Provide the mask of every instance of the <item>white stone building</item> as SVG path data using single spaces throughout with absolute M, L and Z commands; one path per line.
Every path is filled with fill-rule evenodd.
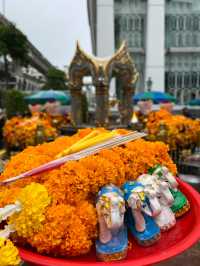
M 88 13 L 92 39 L 93 51 L 97 56 L 109 56 L 117 49 L 123 40 L 126 40 L 130 51 L 133 56 L 135 63 L 140 74 L 140 79 L 136 86 L 138 91 L 142 91 L 147 88 L 147 82 L 151 77 L 152 83 L 151 90 L 167 91 L 173 93 L 181 103 L 187 102 L 191 99 L 200 97 L 200 0 L 88 0 Z
M 8 58 L 9 64 L 9 77 L 8 84 L 9 88 L 15 88 L 23 91 L 30 92 L 36 91 L 41 89 L 45 82 L 47 73 L 49 68 L 53 67 L 53 66 L 40 52 L 28 39 L 28 43 L 29 53 L 28 55 L 29 59 L 29 63 L 27 67 L 23 67 L 10 59 L 12 58 Z M 4 89 L 6 85 L 5 78 L 3 77 L 4 71 L 4 64 L 3 59 L 4 58 L 0 57 L 0 89 Z M 9 21 L 6 17 L 1 14 L 0 15 L 0 24 L 7 25 L 13 23 Z

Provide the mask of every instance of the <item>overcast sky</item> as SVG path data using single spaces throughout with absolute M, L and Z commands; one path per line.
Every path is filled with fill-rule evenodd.
M 54 65 L 62 68 L 66 65 L 68 65 L 74 53 L 76 40 L 80 41 L 81 45 L 86 51 L 91 52 L 91 45 L 89 31 L 87 12 L 87 0 L 4 0 L 0 0 L 0 10 L 2 13 L 2 5 L 3 1 L 6 1 L 6 15 L 8 19 L 16 23 L 17 27 L 23 31 L 27 35 L 29 39 L 43 54 Z

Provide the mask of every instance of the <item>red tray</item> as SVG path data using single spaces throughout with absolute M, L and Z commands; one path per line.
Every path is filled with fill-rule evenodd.
M 190 247 L 197 242 L 200 238 L 200 221 L 199 217 L 200 209 L 200 194 L 194 190 L 191 186 L 179 180 L 181 191 L 186 195 L 190 202 L 191 206 L 191 210 L 181 218 L 180 217 L 177 221 L 176 227 L 170 231 L 162 234 L 161 240 L 156 244 L 151 247 L 142 247 L 138 245 L 133 241 L 133 249 L 129 251 L 126 259 L 122 261 L 118 262 L 112 262 L 111 264 L 119 264 L 126 266 L 142 266 L 149 265 L 163 261 L 177 255 Z M 25 249 L 20 248 L 20 255 L 23 260 L 27 262 L 35 265 L 46 266 L 67 266 L 100 265 L 107 265 L 107 263 L 101 262 L 96 261 L 95 250 L 86 256 L 76 258 L 68 259 L 55 258 L 51 257 L 43 256 Z

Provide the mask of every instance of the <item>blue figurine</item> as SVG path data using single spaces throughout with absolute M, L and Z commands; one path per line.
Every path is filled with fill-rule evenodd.
M 96 251 L 98 259 L 102 261 L 107 261 L 120 260 L 126 257 L 127 253 L 128 243 L 127 229 L 124 223 L 125 207 L 125 203 L 123 193 L 119 188 L 111 184 L 111 185 L 106 186 L 101 189 L 98 194 L 96 205 L 97 212 L 98 216 L 99 226 L 99 238 L 96 242 Z
M 127 214 L 126 219 L 127 217 L 127 224 L 132 234 L 139 244 L 145 246 L 149 246 L 157 242 L 160 238 L 160 230 L 156 223 L 152 217 L 151 205 L 145 194 L 144 187 L 141 183 L 129 181 L 123 185 L 124 197 L 127 203 L 128 207 Z

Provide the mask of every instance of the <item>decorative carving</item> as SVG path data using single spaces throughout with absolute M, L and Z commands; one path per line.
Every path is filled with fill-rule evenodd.
M 96 123 L 99 125 L 104 125 L 108 120 L 108 109 L 109 85 L 112 77 L 116 77 L 120 79 L 124 87 L 124 92 L 123 94 L 126 99 L 123 103 L 123 109 L 127 109 L 127 113 L 131 112 L 132 106 L 132 102 L 129 100 L 132 99 L 133 89 L 127 89 L 133 87 L 139 76 L 128 50 L 126 42 L 123 42 L 121 46 L 117 52 L 110 58 L 98 58 L 94 56 L 88 54 L 83 51 L 80 47 L 79 43 L 77 43 L 76 52 L 74 57 L 70 65 L 69 70 L 69 81 L 72 98 L 72 104 L 78 102 L 72 97 L 78 97 L 77 93 L 73 92 L 81 90 L 83 76 L 92 76 L 93 80 L 93 83 L 96 88 L 96 98 L 97 102 L 96 113 Z M 72 107 L 72 112 L 76 112 L 77 108 L 77 104 L 76 107 Z M 74 113 L 73 116 L 75 118 L 78 116 Z M 77 124 L 81 123 L 80 118 Z

